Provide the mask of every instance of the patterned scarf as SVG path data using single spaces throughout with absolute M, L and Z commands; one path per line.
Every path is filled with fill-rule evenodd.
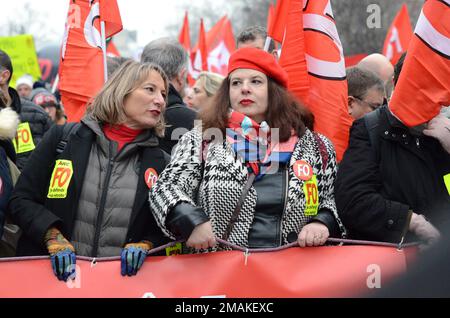
M 271 140 L 271 133 L 270 128 L 264 120 L 260 125 L 250 118 L 239 112 L 231 110 L 226 131 L 227 136 L 227 140 L 231 145 L 236 155 L 240 157 L 242 161 L 246 164 L 248 171 L 256 175 L 256 180 L 260 179 L 270 171 L 274 164 L 285 164 L 289 162 L 298 139 L 297 135 L 293 133 L 291 137 L 288 141 L 281 143 Z

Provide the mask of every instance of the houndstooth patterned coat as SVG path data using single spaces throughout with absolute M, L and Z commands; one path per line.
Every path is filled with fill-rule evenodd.
M 170 162 L 150 191 L 150 204 L 155 217 L 159 225 L 165 234 L 175 240 L 175 236 L 165 226 L 166 217 L 169 211 L 180 202 L 190 203 L 195 206 L 201 206 L 210 219 L 216 237 L 222 237 L 231 218 L 247 179 L 247 168 L 239 158 L 235 156 L 230 144 L 226 141 L 218 143 L 210 143 L 206 149 L 202 150 L 202 139 L 201 130 L 195 128 L 183 136 L 180 140 Z M 288 244 L 287 235 L 291 232 L 299 233 L 302 227 L 312 218 L 304 215 L 306 200 L 303 190 L 304 181 L 297 178 L 294 174 L 292 166 L 297 160 L 305 160 L 311 165 L 317 178 L 319 197 L 319 211 L 325 208 L 333 212 L 339 226 L 342 236 L 345 237 L 345 230 L 338 216 L 334 198 L 334 182 L 337 171 L 335 152 L 329 140 L 306 129 L 304 136 L 300 138 L 295 148 L 290 162 L 289 173 L 288 199 L 281 223 L 282 245 Z M 229 237 L 230 242 L 244 247 L 248 247 L 248 235 L 253 219 L 257 198 L 257 193 L 252 185 L 242 206 L 240 214 Z M 320 144 L 326 148 L 327 158 L 321 158 Z M 202 152 L 205 159 L 204 166 L 202 162 Z M 320 138 L 322 142 L 316 142 Z M 322 166 L 326 161 L 326 167 Z

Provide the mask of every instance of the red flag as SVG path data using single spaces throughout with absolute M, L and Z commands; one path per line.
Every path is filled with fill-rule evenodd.
M 402 53 L 406 51 L 413 33 L 408 12 L 407 5 L 403 4 L 400 10 L 394 19 L 394 20 L 387 33 L 383 49 L 383 53 L 390 61 L 394 66 L 402 54 Z
M 209 71 L 221 74 L 225 76 L 227 73 L 228 61 L 231 54 L 235 49 L 235 42 L 233 33 L 231 23 L 226 16 L 222 17 L 210 31 L 206 33 L 206 45 L 208 49 L 208 53 L 207 55 L 208 61 Z M 197 50 L 196 46 L 193 51 Z
M 107 49 L 106 47 L 107 56 L 114 57 L 119 57 L 121 56 L 120 53 L 112 40 L 112 39 L 108 41 L 107 42 Z
M 275 12 L 275 8 L 273 4 L 271 2 L 269 5 L 267 21 L 267 29 L 268 31 L 271 26 L 274 18 Z
M 268 27 L 268 35 L 277 42 L 282 43 L 283 41 L 287 20 L 289 5 L 290 0 L 278 0 L 276 4 L 276 8 L 275 9 L 273 18 L 270 25 Z
M 289 74 L 289 88 L 299 99 L 303 101 L 314 114 L 315 118 L 315 130 L 329 138 L 333 142 L 339 161 L 348 145 L 349 129 L 352 121 L 347 108 L 347 86 L 343 51 L 334 20 L 330 0 L 307 1 L 295 0 L 290 0 L 289 13 L 287 18 L 286 33 L 281 52 L 280 63 Z M 303 29 L 297 26 L 303 24 Z
M 189 85 L 189 86 L 193 86 L 195 83 L 195 73 L 192 66 L 192 61 L 193 63 L 191 48 L 190 35 L 190 31 L 188 17 L 188 13 L 186 10 L 182 28 L 179 35 L 179 40 L 180 44 L 184 47 L 187 52 L 189 57 L 188 60 L 188 73 L 187 78 Z
M 185 48 L 188 53 L 190 53 L 191 49 L 190 34 L 189 24 L 188 17 L 188 13 L 186 10 L 182 28 L 179 35 L 179 41 L 181 45 Z
M 194 65 L 194 69 L 198 72 L 204 71 L 208 71 L 208 51 L 206 41 L 203 19 L 201 19 L 200 26 L 199 38 L 198 49 L 195 56 Z
M 208 56 L 209 71 L 223 75 L 227 75 L 228 65 L 228 61 L 231 54 L 236 49 L 235 45 L 235 41 L 230 20 L 225 15 L 206 35 L 206 42 L 209 49 Z
M 414 35 L 411 40 L 401 73 L 389 106 L 391 111 L 405 124 L 409 126 L 415 126 L 427 122 L 439 114 L 441 106 L 450 105 L 450 0 L 427 0 L 424 5 L 416 26 Z
M 119 11 L 117 5 L 116 0 L 109 0 L 106 6 L 105 0 L 71 0 L 66 25 L 66 29 L 62 48 L 60 66 L 59 72 L 61 97 L 69 121 L 74 122 L 79 121 L 84 114 L 86 108 L 86 104 L 95 96 L 102 87 L 104 83 L 104 64 L 102 48 L 107 49 L 103 47 L 101 33 L 101 22 L 105 22 L 105 36 L 110 37 L 118 32 L 122 29 L 122 25 Z

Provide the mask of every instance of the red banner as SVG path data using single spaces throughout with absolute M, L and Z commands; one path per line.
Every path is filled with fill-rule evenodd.
M 59 298 L 82 297 L 178 297 L 237 297 L 241 298 L 282 297 L 337 297 L 358 296 L 385 286 L 389 280 L 406 270 L 406 259 L 413 251 L 409 249 L 400 251 L 395 248 L 367 246 L 334 246 L 311 248 L 290 248 L 278 252 L 245 254 L 239 251 L 221 252 L 207 254 L 148 257 L 137 276 L 123 278 L 120 274 L 120 261 L 98 261 L 93 266 L 90 261 L 77 260 L 77 279 L 66 283 L 57 280 L 52 271 L 49 259 L 0 261 L 0 298 L 21 297 L 55 297 Z

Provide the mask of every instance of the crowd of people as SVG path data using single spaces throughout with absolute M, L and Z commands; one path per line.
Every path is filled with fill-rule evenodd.
M 140 62 L 122 58 L 108 58 L 108 81 L 89 105 L 81 123 L 67 123 L 61 101 L 45 87 L 25 76 L 17 81 L 16 89 L 8 86 L 13 72 L 10 56 L 0 50 L 0 172 L 2 190 L 0 198 L 0 232 L 12 223 L 20 229 L 18 243 L 3 235 L 0 256 L 50 255 L 53 270 L 58 279 L 65 280 L 73 276 L 77 256 L 102 257 L 121 255 L 121 275 L 135 275 L 143 264 L 149 250 L 175 240 L 187 241 L 178 253 L 210 252 L 225 249 L 217 242 L 218 238 L 246 248 L 272 248 L 295 242 L 301 247 L 322 246 L 330 237 L 401 243 L 420 240 L 424 246 L 438 240 L 449 217 L 450 203 L 450 122 L 447 106 L 442 105 L 442 113 L 423 126 L 407 127 L 389 110 L 389 101 L 399 77 L 404 57 L 394 67 L 382 54 L 369 55 L 357 65 L 347 69 L 348 93 L 348 112 L 354 118 L 348 148 L 339 164 L 333 145 L 328 138 L 314 131 L 314 115 L 288 91 L 288 74 L 278 63 L 278 53 L 271 42 L 268 53 L 263 50 L 267 34 L 262 27 L 250 27 L 237 36 L 237 50 L 230 56 L 227 77 L 209 72 L 201 72 L 193 87 L 187 91 L 188 54 L 176 39 L 163 38 L 152 41 L 144 48 Z M 20 176 L 12 171 L 17 166 Z

